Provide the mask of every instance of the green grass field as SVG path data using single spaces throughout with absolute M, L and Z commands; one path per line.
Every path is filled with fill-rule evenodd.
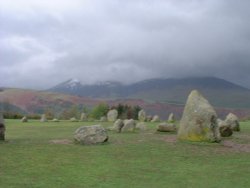
M 180 142 L 176 140 L 175 134 L 160 133 L 156 133 L 156 124 L 148 124 L 149 129 L 145 132 L 125 133 L 119 133 L 109 132 L 109 142 L 103 145 L 89 146 L 77 145 L 73 144 L 73 131 L 82 125 L 95 124 L 90 122 L 86 123 L 78 122 L 41 123 L 37 121 L 31 121 L 27 123 L 22 123 L 16 120 L 6 120 L 6 142 L 0 142 L 0 188 L 84 188 L 92 187 L 111 188 L 145 188 L 188 187 L 193 188 L 212 187 L 216 188 L 241 187 L 250 187 L 250 122 L 241 123 L 241 133 L 236 133 L 230 138 L 224 139 L 222 143 L 217 144 L 207 143 Z M 112 124 L 106 123 L 102 124 L 106 127 Z

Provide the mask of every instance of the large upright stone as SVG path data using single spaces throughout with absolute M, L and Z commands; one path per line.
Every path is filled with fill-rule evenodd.
M 111 110 L 110 110 L 107 115 L 107 118 L 109 122 L 115 122 L 117 119 L 118 115 L 118 111 L 115 109 Z
M 138 119 L 140 122 L 144 122 L 146 119 L 146 112 L 144 110 L 140 110 L 138 113 Z
M 173 123 L 175 122 L 175 118 L 173 113 L 170 113 L 168 118 L 168 122 Z
M 225 121 L 230 127 L 233 131 L 240 131 L 240 126 L 238 118 L 235 114 L 231 113 L 229 113 L 226 117 Z
M 45 114 L 42 114 L 40 121 L 41 122 L 47 122 L 48 121 Z
M 4 119 L 2 113 L 0 113 L 0 140 L 5 140 L 5 124 Z
M 151 121 L 152 122 L 160 122 L 160 119 L 158 115 L 154 115 Z
M 88 145 L 102 143 L 108 141 L 108 135 L 106 130 L 100 125 L 95 125 L 91 126 L 83 126 L 77 129 L 74 134 L 74 139 L 76 143 L 85 144 L 83 145 Z
M 87 121 L 87 114 L 86 113 L 82 113 L 80 119 L 80 121 Z
M 28 119 L 25 115 L 21 120 L 21 122 L 28 122 Z
M 193 90 L 188 97 L 184 110 L 180 123 L 180 126 L 178 132 L 178 140 L 201 141 L 216 142 L 220 142 L 221 139 L 219 130 L 217 122 L 217 115 L 214 109 L 209 103 L 197 90 Z

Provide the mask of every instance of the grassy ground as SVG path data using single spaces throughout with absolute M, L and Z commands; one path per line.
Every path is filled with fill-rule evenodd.
M 82 125 L 93 124 L 89 123 L 76 122 L 42 123 L 34 121 L 24 123 L 14 120 L 7 120 L 6 142 L 0 143 L 0 187 L 7 188 L 11 187 L 36 188 L 82 188 L 95 187 L 108 188 L 112 187 L 117 188 L 129 188 L 178 187 L 198 187 L 218 187 L 222 188 L 235 187 L 250 187 L 250 122 L 241 123 L 242 130 L 240 133 L 236 133 L 230 138 L 225 139 L 221 144 L 200 143 L 180 142 L 176 141 L 175 134 L 155 133 L 155 128 L 156 124 L 148 124 L 149 130 L 144 132 L 128 133 L 117 133 L 109 132 L 110 141 L 106 144 L 94 146 L 84 146 L 72 144 L 73 133 L 75 129 Z M 112 124 L 104 123 L 105 128 Z

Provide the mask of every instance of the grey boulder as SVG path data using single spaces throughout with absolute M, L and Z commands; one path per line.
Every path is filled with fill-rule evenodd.
M 85 145 L 89 145 L 103 143 L 108 141 L 108 135 L 106 130 L 100 125 L 94 125 L 90 126 L 82 126 L 77 129 L 74 134 L 74 139 L 76 143 L 79 143 Z

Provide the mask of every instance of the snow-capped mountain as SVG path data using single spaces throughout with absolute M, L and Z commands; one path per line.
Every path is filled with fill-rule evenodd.
M 82 86 L 79 80 L 75 78 L 73 79 L 71 79 L 66 82 L 65 85 L 67 87 L 70 89 L 74 89 L 72 90 L 79 88 L 77 87 L 81 87 Z
M 52 91 L 56 91 L 62 93 L 69 93 L 76 92 L 82 88 L 82 84 L 81 83 L 78 79 L 74 78 L 70 79 L 62 83 L 61 83 L 50 89 L 48 90 Z
M 114 87 L 120 86 L 123 85 L 119 82 L 111 81 L 105 81 L 103 82 L 98 82 L 94 85 L 100 86 L 111 87 L 109 88 Z
M 71 79 L 48 90 L 49 91 L 87 97 L 98 98 L 107 98 L 111 99 L 120 98 L 131 98 L 144 99 L 150 101 L 160 101 L 169 103 L 174 104 L 184 104 L 187 96 L 191 90 L 196 89 L 200 91 L 214 104 L 218 106 L 229 107 L 250 107 L 250 96 L 250 90 L 241 86 L 235 84 L 225 80 L 213 77 L 194 77 L 192 78 L 188 78 L 178 79 L 172 78 L 166 79 L 162 78 L 145 80 L 135 83 L 127 85 L 112 81 L 100 82 L 90 85 L 82 85 L 78 79 Z
M 55 86 L 55 87 L 49 89 L 48 91 L 56 92 L 60 93 L 69 94 L 80 96 L 100 97 L 114 96 L 117 93 L 121 93 L 120 89 L 124 87 L 123 86 L 121 83 L 113 81 L 98 82 L 94 84 L 90 85 L 82 85 L 80 81 L 78 79 L 74 78 L 75 79 L 71 79 L 64 82 Z

